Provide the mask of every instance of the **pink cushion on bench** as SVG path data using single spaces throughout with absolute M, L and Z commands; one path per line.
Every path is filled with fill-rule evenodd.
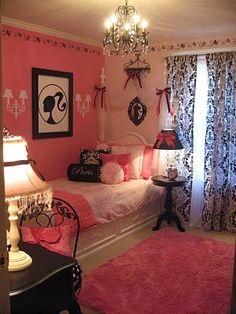
M 50 250 L 56 252 L 60 254 L 70 256 L 71 254 L 71 248 L 70 244 L 71 236 L 71 229 L 69 225 L 60 225 L 62 226 L 50 227 L 35 227 L 21 226 L 22 241 L 30 243 L 40 245 Z

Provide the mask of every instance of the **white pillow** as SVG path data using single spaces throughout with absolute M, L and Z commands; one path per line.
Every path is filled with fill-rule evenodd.
M 118 184 L 124 181 L 124 172 L 122 168 L 118 163 L 114 162 L 109 162 L 107 163 L 101 167 L 100 179 L 102 183 L 109 184 Z
M 145 145 L 110 145 L 110 146 L 112 149 L 112 153 L 117 154 L 131 154 L 130 177 L 132 179 L 140 179 L 141 177 L 142 167 L 143 157 Z

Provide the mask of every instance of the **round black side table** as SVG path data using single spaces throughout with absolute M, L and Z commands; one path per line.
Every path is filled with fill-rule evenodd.
M 151 178 L 154 184 L 158 186 L 162 186 L 166 188 L 165 210 L 158 218 L 156 224 L 152 229 L 154 231 L 159 230 L 160 227 L 163 220 L 165 220 L 170 224 L 171 220 L 175 222 L 180 232 L 185 232 L 185 228 L 181 225 L 181 222 L 177 214 L 172 211 L 173 204 L 172 201 L 172 188 L 175 187 L 180 187 L 184 186 L 184 185 L 187 180 L 184 176 L 179 176 L 173 180 L 171 180 L 167 177 L 165 177 L 160 175 L 158 176 L 154 176 Z

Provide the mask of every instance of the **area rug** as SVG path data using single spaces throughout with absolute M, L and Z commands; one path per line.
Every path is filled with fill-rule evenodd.
M 99 313 L 112 314 L 197 314 L 230 314 L 230 308 L 233 267 L 234 245 L 202 237 L 194 236 L 167 228 L 158 231 L 135 247 L 103 264 L 83 277 L 82 288 L 78 298 L 80 304 L 95 310 Z

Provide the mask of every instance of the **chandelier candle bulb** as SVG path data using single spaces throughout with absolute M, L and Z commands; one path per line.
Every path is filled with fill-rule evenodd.
M 114 14 L 112 15 L 110 20 L 112 25 L 113 25 L 117 22 L 117 18 Z
M 111 27 L 111 23 L 109 19 L 107 19 L 104 24 L 107 30 L 109 31 L 110 27 Z
M 136 22 L 136 24 L 140 21 L 140 17 L 136 14 L 133 16 L 133 20 L 135 24 Z
M 147 28 L 148 24 L 146 20 L 144 19 L 141 24 L 142 29 L 145 30 Z

